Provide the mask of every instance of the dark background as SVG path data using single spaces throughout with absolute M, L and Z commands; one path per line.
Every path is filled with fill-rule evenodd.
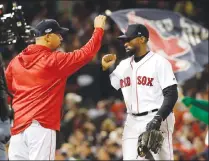
M 116 24 L 108 17 L 102 46 L 98 54 L 91 62 L 69 78 L 67 83 L 65 92 L 66 96 L 63 105 L 64 111 L 63 119 L 61 123 L 61 132 L 58 133 L 57 144 L 56 159 L 63 160 L 71 160 L 72 158 L 81 159 L 94 159 L 101 160 L 122 159 L 121 142 L 121 138 L 123 123 L 125 116 L 125 106 L 120 91 L 115 91 L 110 85 L 107 72 L 101 72 L 100 65 L 101 58 L 104 54 L 111 53 L 115 53 L 118 59 L 116 64 L 126 56 L 122 45 L 115 38 L 121 34 Z M 93 29 L 93 21 L 95 16 L 104 13 L 106 9 L 113 11 L 130 8 L 154 8 L 172 10 L 180 13 L 186 17 L 208 28 L 207 8 L 208 4 L 207 0 L 191 1 L 175 0 L 177 1 L 159 0 L 98 0 L 76 1 L 65 1 L 47 0 L 35 1 L 17 0 L 18 5 L 22 5 L 27 23 L 34 27 L 40 21 L 45 18 L 52 18 L 57 20 L 61 25 L 70 29 L 69 33 L 64 37 L 65 41 L 59 50 L 72 51 L 79 48 L 85 44 L 91 36 Z M 205 152 L 205 138 L 208 127 L 192 117 L 187 109 L 178 101 L 175 108 L 176 122 L 175 132 L 173 136 L 174 140 L 174 152 L 176 160 L 191 160 L 195 158 L 206 160 Z M 196 75 L 179 88 L 182 89 L 185 95 L 200 99 L 208 100 L 208 64 L 203 72 Z M 23 48 L 28 45 L 23 42 L 20 42 L 0 49 L 4 60 L 5 68 L 14 56 L 15 57 Z M 5 13 L 11 12 L 12 0 L 0 0 L 0 4 L 4 4 L 5 9 Z M 83 101 L 78 100 L 79 95 Z

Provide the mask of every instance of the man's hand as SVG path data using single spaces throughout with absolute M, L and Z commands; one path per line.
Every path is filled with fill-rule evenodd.
M 104 55 L 102 58 L 102 67 L 103 71 L 107 70 L 108 68 L 114 64 L 117 58 L 115 54 L 106 54 L 108 55 Z
M 106 20 L 106 16 L 100 15 L 96 17 L 94 21 L 94 28 L 102 28 L 104 30 Z

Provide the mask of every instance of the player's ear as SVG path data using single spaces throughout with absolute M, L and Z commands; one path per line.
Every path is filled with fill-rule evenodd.
M 146 39 L 143 35 L 140 39 L 141 39 L 141 43 L 146 43 Z
M 48 34 L 47 34 L 43 36 L 45 41 L 48 42 Z
M 45 40 L 47 43 L 51 43 L 50 42 L 51 35 L 50 34 L 46 34 L 45 36 Z
M 138 44 L 141 44 L 142 42 L 141 37 L 138 37 L 135 39 Z

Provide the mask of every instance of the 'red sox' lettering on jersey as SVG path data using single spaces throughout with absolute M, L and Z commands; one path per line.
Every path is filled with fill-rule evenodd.
M 144 76 L 139 76 L 137 77 L 138 83 L 138 85 L 153 86 L 152 81 L 153 83 L 154 78 L 152 78 Z
M 149 77 L 145 76 L 138 76 L 137 79 L 137 83 L 138 85 L 149 86 L 153 86 L 153 82 L 154 78 Z M 130 77 L 125 77 L 124 79 L 120 79 L 120 86 L 121 88 L 128 87 L 131 85 L 131 81 Z
M 121 88 L 126 87 L 131 85 L 130 77 L 126 77 L 126 78 L 120 80 L 120 86 Z

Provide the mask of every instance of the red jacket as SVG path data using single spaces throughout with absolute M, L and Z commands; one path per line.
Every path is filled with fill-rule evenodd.
M 100 48 L 103 35 L 103 29 L 99 28 L 96 28 L 93 33 L 92 37 L 86 45 L 79 50 L 68 53 L 57 51 L 52 52 L 49 48 L 39 45 L 30 45 L 12 60 L 11 61 L 6 70 L 6 77 L 9 90 L 14 96 L 12 104 L 15 113 L 14 118 L 14 122 L 13 126 L 11 130 L 12 135 L 18 134 L 26 129 L 31 124 L 32 120 L 37 120 L 43 127 L 55 130 L 60 130 L 61 109 L 67 77 L 68 77 L 77 71 L 91 60 L 96 54 Z

